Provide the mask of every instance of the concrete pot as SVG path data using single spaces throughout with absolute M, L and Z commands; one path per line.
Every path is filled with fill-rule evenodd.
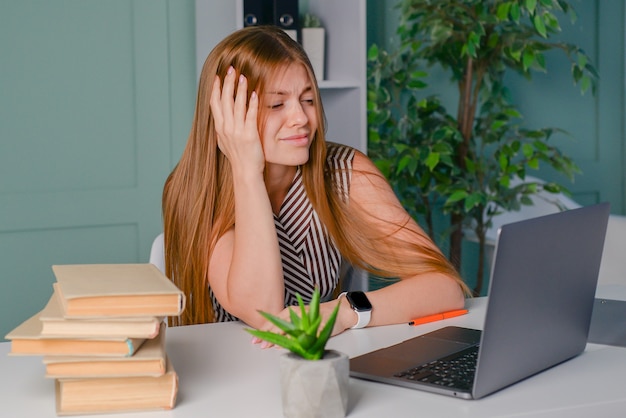
M 346 354 L 333 350 L 327 350 L 323 358 L 319 360 L 306 360 L 292 353 L 286 353 L 281 356 L 280 361 L 281 384 L 283 411 L 285 418 L 341 418 L 346 416 L 348 404 L 349 364 L 349 359 Z

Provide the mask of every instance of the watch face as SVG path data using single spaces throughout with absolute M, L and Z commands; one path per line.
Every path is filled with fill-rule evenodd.
M 359 311 L 368 311 L 372 310 L 372 306 L 364 292 L 360 291 L 355 291 L 353 292 L 348 292 L 346 296 L 348 300 L 353 308 Z

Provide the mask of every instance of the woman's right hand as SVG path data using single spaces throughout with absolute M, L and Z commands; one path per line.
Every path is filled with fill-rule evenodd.
M 237 73 L 231 65 L 228 70 L 223 83 L 223 87 L 218 75 L 215 76 L 210 102 L 211 109 L 215 123 L 215 127 L 218 139 L 218 146 L 231 163 L 234 173 L 246 173 L 245 169 L 262 174 L 265 166 L 265 161 L 258 129 L 257 117 L 258 111 L 258 94 L 253 90 L 247 105 L 247 93 L 248 85 L 246 77 L 241 73 L 238 77 L 238 82 L 236 94 L 234 94 Z

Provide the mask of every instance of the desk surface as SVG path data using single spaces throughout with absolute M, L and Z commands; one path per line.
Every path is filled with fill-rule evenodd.
M 536 417 L 619 417 L 626 408 L 626 386 L 623 382 L 626 371 L 626 348 L 588 344 L 584 353 L 565 363 L 480 400 L 464 400 L 351 378 L 348 418 L 393 416 L 462 417 L 529 416 Z M 282 349 L 274 348 L 264 350 L 250 343 L 251 339 L 241 323 L 220 323 L 171 328 L 167 332 L 167 351 L 179 375 L 180 383 L 177 407 L 170 411 L 114 415 L 118 417 L 188 417 L 204 416 L 227 417 L 282 417 L 279 383 L 278 362 Z M 53 380 L 45 379 L 41 357 L 8 356 L 10 343 L 0 343 L 0 393 L 4 417 L 55 417 Z M 487 299 L 479 298 L 467 302 L 471 314 L 413 328 L 405 324 L 348 331 L 331 339 L 327 347 L 340 350 L 352 357 L 449 325 L 481 328 Z M 598 290 L 598 297 L 626 299 L 626 287 L 613 286 Z

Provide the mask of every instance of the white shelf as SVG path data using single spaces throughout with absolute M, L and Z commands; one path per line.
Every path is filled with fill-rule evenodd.
M 339 80 L 322 80 L 317 82 L 320 90 L 331 89 L 357 89 L 361 88 L 361 84 L 356 80 L 341 81 Z

